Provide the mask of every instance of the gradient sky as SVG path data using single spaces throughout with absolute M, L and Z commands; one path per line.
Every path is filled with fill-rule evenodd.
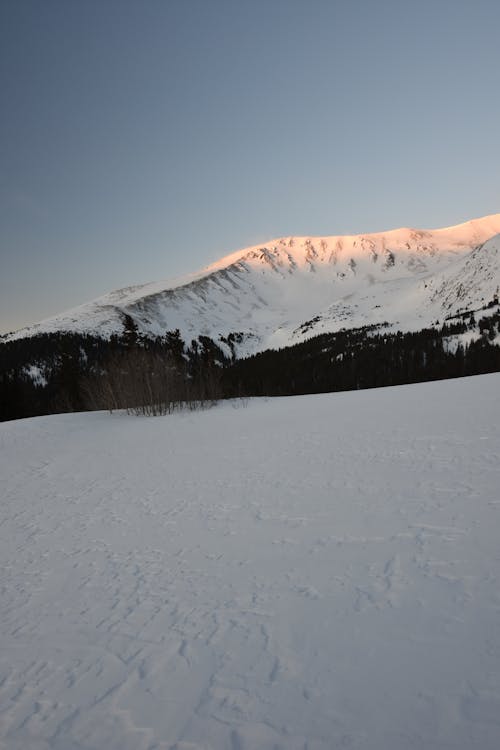
M 494 0 L 63 0 L 2 0 L 0 7 L 0 332 L 12 330 L 86 301 L 115 288 L 192 272 L 236 249 L 284 235 L 358 233 L 408 226 L 427 228 L 444 226 L 500 211 L 500 2 Z

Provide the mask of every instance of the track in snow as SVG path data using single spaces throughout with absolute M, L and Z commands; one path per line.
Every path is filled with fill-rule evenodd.
M 0 559 L 2 568 L 0 614 L 0 747 L 10 750 L 195 750 L 305 750 L 348 748 L 372 750 L 497 749 L 500 741 L 500 557 L 498 539 L 500 496 L 499 375 L 351 393 L 252 401 L 245 409 L 226 404 L 209 411 L 153 419 L 101 414 L 66 415 L 0 424 Z

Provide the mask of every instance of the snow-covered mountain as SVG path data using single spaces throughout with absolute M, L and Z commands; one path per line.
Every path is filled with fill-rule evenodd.
M 310 237 L 287 237 L 238 251 L 225 257 L 196 274 L 172 281 L 150 283 L 118 290 L 11 335 L 9 340 L 44 332 L 69 331 L 92 333 L 106 337 L 123 331 L 124 316 L 131 315 L 141 333 L 157 336 L 178 327 L 185 342 L 204 334 L 217 341 L 231 333 L 242 333 L 237 351 L 241 355 L 269 348 L 277 348 L 296 343 L 312 335 L 387 321 L 394 330 L 418 330 L 461 310 L 479 307 L 492 298 L 500 284 L 500 214 L 495 214 L 454 226 L 435 230 L 398 229 L 380 233 L 349 236 Z

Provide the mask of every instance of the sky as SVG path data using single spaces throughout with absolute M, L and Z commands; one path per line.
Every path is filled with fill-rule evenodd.
M 0 15 L 0 333 L 15 330 L 126 285 L 174 277 L 197 270 L 235 250 L 280 236 L 354 234 L 408 226 L 433 229 L 500 211 L 500 2 L 494 0 L 256 0 L 1 0 Z

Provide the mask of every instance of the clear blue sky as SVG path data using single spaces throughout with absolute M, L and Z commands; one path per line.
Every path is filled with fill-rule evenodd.
M 9 331 L 128 284 L 171 277 L 198 269 L 235 249 L 282 235 L 356 233 L 406 226 L 437 227 L 500 211 L 500 2 L 493 0 L 112 0 L 1 0 L 0 11 L 0 331 Z

